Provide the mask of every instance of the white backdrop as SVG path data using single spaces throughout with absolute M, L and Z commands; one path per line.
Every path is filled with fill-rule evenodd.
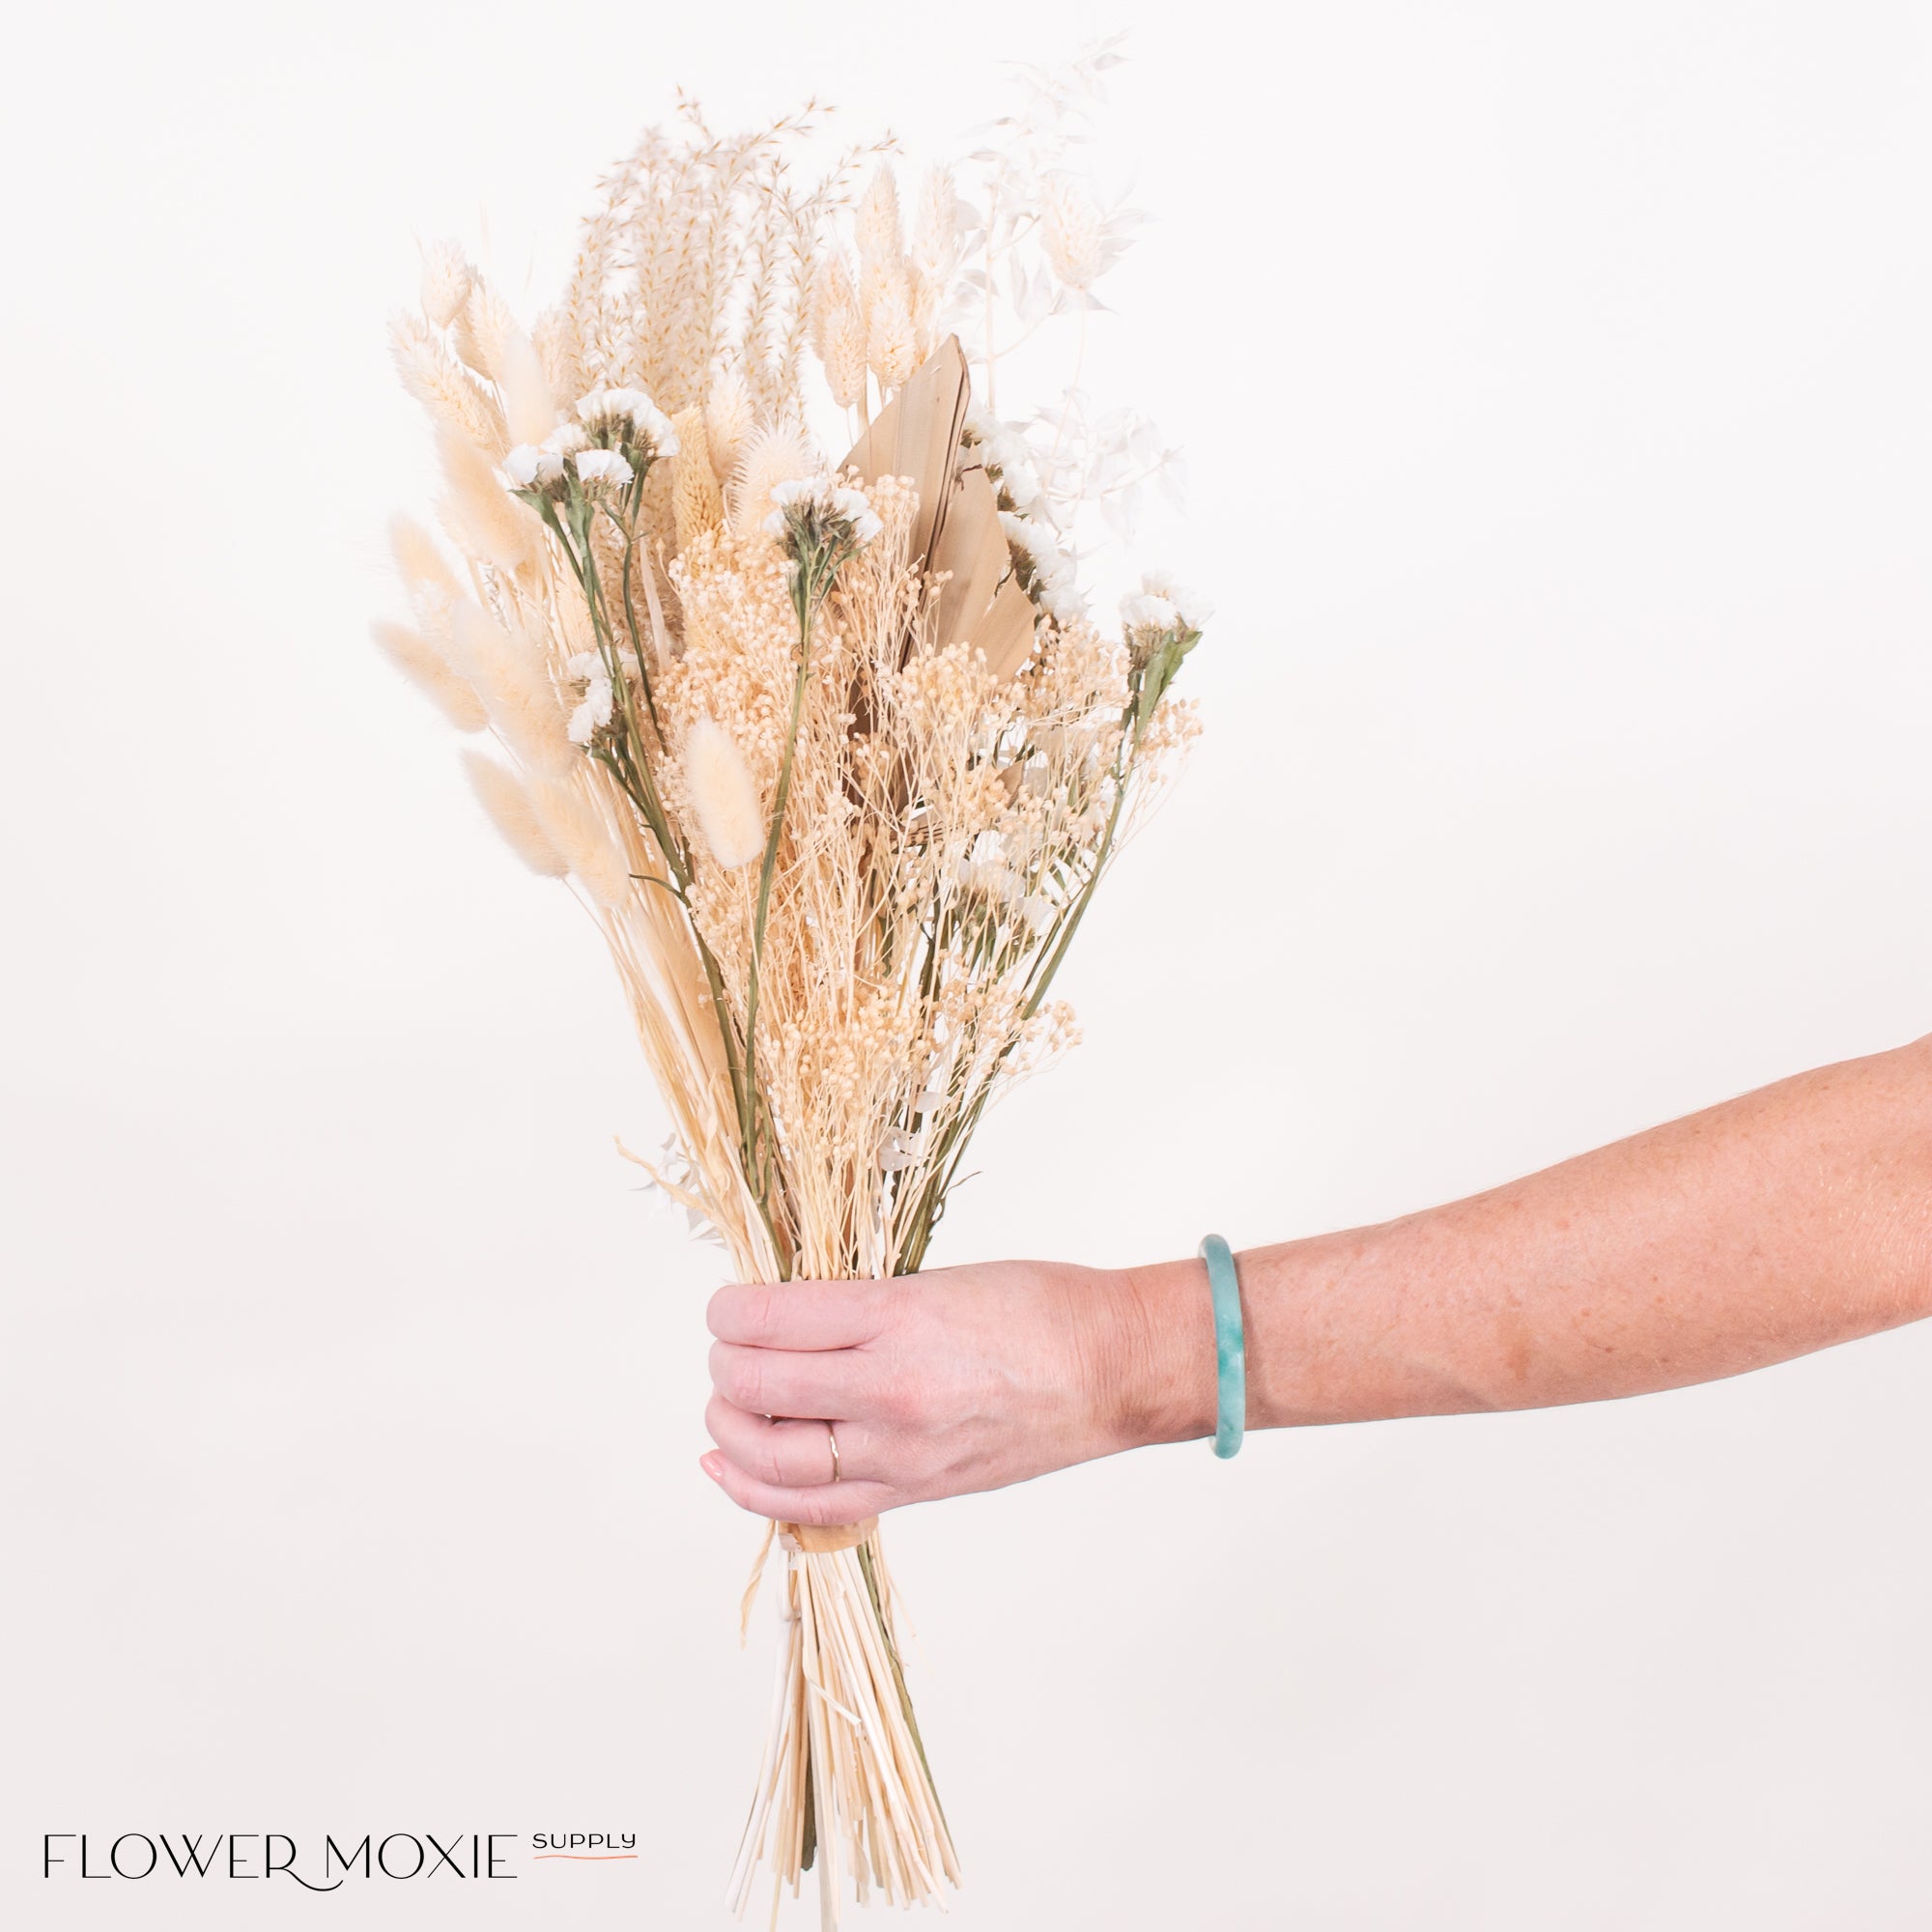
M 610 1140 L 663 1132 L 595 937 L 562 895 L 516 869 L 467 796 L 441 727 L 366 647 L 364 619 L 391 608 L 381 528 L 428 491 L 425 440 L 384 359 L 383 315 L 414 291 L 417 235 L 469 238 L 526 308 L 548 297 L 594 175 L 687 83 L 727 126 L 826 94 L 858 133 L 888 124 L 942 146 L 1004 104 L 996 61 L 1058 55 L 1094 22 L 1065 0 L 957 9 L 370 4 L 123 5 L 15 23 L 6 82 L 4 955 L 7 1649 L 0 1916 L 22 1927 L 715 1927 L 766 1692 L 770 1623 L 739 1653 L 732 1611 L 756 1536 L 697 1471 L 711 1254 L 637 1193 Z M 1189 776 L 1100 901 L 1069 976 L 1087 1043 L 989 1125 L 943 1258 L 1034 1253 L 1110 1263 L 1303 1234 L 1447 1199 L 1814 1063 L 1893 1044 L 1932 1027 L 1932 69 L 1924 6 L 1715 4 L 1159 7 L 1120 1 L 1133 37 L 1110 125 L 1155 220 L 1108 288 L 1094 382 L 1144 404 L 1191 453 L 1183 564 L 1222 611 L 1187 674 L 1208 727 Z M 1610 1407 L 1264 1436 L 1226 1468 L 1194 1444 L 894 1519 L 895 1560 L 920 1626 L 915 1687 L 968 1871 L 961 1928 L 1909 1928 L 1927 1919 L 1932 1332 L 1907 1331 L 1733 1383 Z M 281 1884 L 43 1881 L 42 1833 L 213 1832 L 637 1832 L 636 1862 L 529 1865 L 515 1884 L 376 1884 L 320 1900 Z

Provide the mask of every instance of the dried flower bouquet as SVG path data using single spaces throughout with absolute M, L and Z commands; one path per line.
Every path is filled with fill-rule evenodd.
M 1023 104 L 966 168 L 926 174 L 908 235 L 890 158 L 851 155 L 804 186 L 791 164 L 816 115 L 721 139 L 689 107 L 678 129 L 651 131 L 606 184 L 564 299 L 526 327 L 456 247 L 427 250 L 420 310 L 394 322 L 396 365 L 434 423 L 446 489 L 437 510 L 445 542 L 404 519 L 392 534 L 413 621 L 376 625 L 378 642 L 463 731 L 494 735 L 497 753 L 465 753 L 473 785 L 504 838 L 533 870 L 569 882 L 602 928 L 674 1132 L 650 1179 L 725 1248 L 741 1279 L 886 1277 L 921 1266 L 988 1100 L 1071 1039 L 1071 1018 L 1049 992 L 1096 886 L 1193 723 L 1168 691 L 1207 614 L 1184 588 L 1151 577 L 1124 601 L 1118 639 L 1092 622 L 1078 581 L 1078 528 L 1094 508 L 1118 534 L 1167 455 L 1139 417 L 1094 415 L 1077 392 L 1022 421 L 994 415 L 999 361 L 1016 334 L 1083 311 L 1125 234 L 1065 166 L 1081 112 L 1115 55 L 1103 45 L 1059 73 L 1028 72 Z M 935 1899 L 959 1869 L 908 1696 L 877 1520 L 844 1530 L 782 1524 L 784 1626 L 773 1717 L 729 1895 L 742 1912 L 761 1860 L 793 1890 L 815 1865 L 825 1923 L 835 1923 L 843 1876 L 898 1903 Z

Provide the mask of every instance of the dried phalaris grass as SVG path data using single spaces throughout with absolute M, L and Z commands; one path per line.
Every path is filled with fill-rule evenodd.
M 1207 619 L 1203 604 L 1170 578 L 1149 576 L 1107 636 L 1087 612 L 1077 477 L 1112 474 L 1081 451 L 1082 403 L 1023 422 L 990 412 L 1001 331 L 990 323 L 970 357 L 951 329 L 1014 286 L 1042 313 L 1082 315 L 1122 223 L 1069 179 L 1050 115 L 1032 110 L 965 187 L 952 169 L 928 169 L 906 222 L 892 163 L 874 148 L 811 178 L 795 163 L 817 109 L 744 136 L 716 135 L 689 104 L 678 128 L 649 131 L 607 182 L 563 298 L 526 328 L 475 268 L 446 243 L 425 251 L 420 313 L 393 326 L 398 370 L 434 423 L 447 488 L 439 512 L 451 546 L 402 519 L 391 537 L 415 623 L 378 627 L 379 643 L 463 728 L 490 730 L 500 755 L 465 753 L 472 784 L 498 830 L 532 870 L 567 880 L 603 934 L 674 1133 L 663 1158 L 639 1163 L 748 1280 L 890 1276 L 921 1267 L 984 1108 L 1075 1037 L 1051 987 L 1095 889 L 1194 727 L 1169 690 Z M 844 1895 L 934 1902 L 959 1868 L 904 1681 L 892 1586 L 875 1522 L 850 1534 L 783 1528 L 782 1640 L 770 1731 L 729 1895 L 745 1910 L 759 1863 L 795 1891 L 814 1869 L 826 1925 Z M 1102 50 L 1083 67 L 1074 100 L 1109 61 Z

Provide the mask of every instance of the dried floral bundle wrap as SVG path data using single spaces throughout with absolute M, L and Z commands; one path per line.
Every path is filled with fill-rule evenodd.
M 1084 500 L 1117 526 L 1163 454 L 1135 417 L 1094 418 L 1077 395 L 1023 423 L 991 415 L 1003 311 L 1025 327 L 1083 309 L 1123 229 L 1062 171 L 1068 113 L 1113 57 L 1101 47 L 1065 76 L 1037 75 L 968 205 L 949 171 L 928 174 L 908 233 L 892 166 L 880 160 L 853 205 L 854 156 L 805 187 L 788 161 L 810 116 L 742 138 L 653 130 L 608 183 L 565 298 L 526 329 L 456 248 L 428 251 L 420 309 L 393 325 L 397 367 L 434 422 L 445 480 L 439 538 L 404 520 L 393 536 L 413 622 L 378 624 L 377 642 L 461 730 L 494 735 L 497 753 L 466 753 L 474 789 L 509 843 L 535 871 L 569 881 L 604 932 L 674 1131 L 650 1179 L 726 1249 L 741 1279 L 885 1277 L 920 1267 L 988 1101 L 1072 1037 L 1050 987 L 1100 878 L 1192 721 L 1167 691 L 1206 618 L 1197 599 L 1165 580 L 1146 579 L 1109 639 L 1086 615 L 1073 535 Z M 793 1889 L 815 1867 L 827 1924 L 849 1876 L 859 1899 L 934 1900 L 959 1871 L 902 1672 L 893 1589 L 875 1521 L 848 1531 L 781 1524 L 783 1632 L 771 1727 L 730 1891 L 742 1911 L 761 1861 Z M 835 462 L 808 428 L 845 412 Z M 968 317 L 986 324 L 972 364 L 952 328 Z

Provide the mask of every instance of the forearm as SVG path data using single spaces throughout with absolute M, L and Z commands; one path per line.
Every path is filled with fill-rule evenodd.
M 1470 1199 L 1382 1225 L 1244 1253 L 1238 1258 L 1247 1333 L 1251 1428 L 1550 1405 L 1626 1396 L 1732 1375 L 1914 1320 L 1932 1311 L 1932 1041 L 1804 1074 Z M 1201 1263 L 1136 1269 L 1126 1278 L 1132 1309 L 1114 1363 L 1122 1431 L 1151 1441 L 1211 1433 L 1214 1394 Z

